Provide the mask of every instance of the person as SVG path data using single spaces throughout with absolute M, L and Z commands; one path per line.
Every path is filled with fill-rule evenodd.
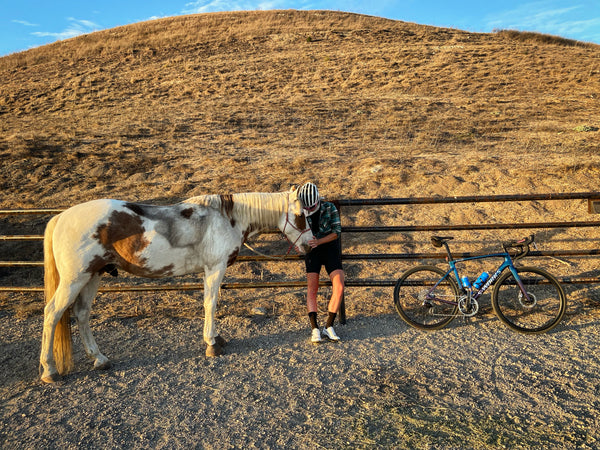
M 298 197 L 301 203 L 313 236 L 309 243 L 311 251 L 305 255 L 305 263 L 307 275 L 307 306 L 309 319 L 311 326 L 311 342 L 317 344 L 322 342 L 323 338 L 337 343 L 340 339 L 333 328 L 333 324 L 342 302 L 344 290 L 344 273 L 341 260 L 341 246 L 340 242 L 341 226 L 339 212 L 333 203 L 324 201 L 320 196 L 317 186 L 313 183 L 309 182 L 301 186 L 298 192 Z M 328 317 L 322 333 L 319 329 L 317 317 L 317 296 L 319 284 L 320 270 L 324 266 L 331 280 L 332 286 L 332 292 L 328 307 Z

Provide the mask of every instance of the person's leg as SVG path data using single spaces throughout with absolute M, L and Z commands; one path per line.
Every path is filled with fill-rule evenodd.
M 339 269 L 331 272 L 330 277 L 332 284 L 332 294 L 328 308 L 328 317 L 323 334 L 330 340 L 335 341 L 339 341 L 339 338 L 336 334 L 333 328 L 333 324 L 340 307 L 344 291 L 344 274 L 343 270 Z
M 319 281 L 319 273 L 312 273 L 310 271 L 307 275 L 307 307 L 309 319 L 312 331 L 311 332 L 311 340 L 313 343 L 317 343 L 321 342 L 321 336 L 318 325 L 317 316 L 317 296 Z
M 309 313 L 314 312 L 316 313 L 318 309 L 317 306 L 317 295 L 319 284 L 319 273 L 307 273 L 307 308 Z
M 329 313 L 337 314 L 339 310 L 343 296 L 344 290 L 344 274 L 343 270 L 339 269 L 334 271 L 330 274 L 330 278 L 332 283 L 332 293 L 328 308 Z

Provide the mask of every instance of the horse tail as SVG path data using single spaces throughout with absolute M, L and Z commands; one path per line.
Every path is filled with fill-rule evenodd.
M 72 358 L 72 347 L 70 317 L 70 308 L 67 308 L 64 312 L 56 327 L 53 345 L 53 352 L 54 358 L 58 372 L 62 375 L 66 374 L 71 370 L 73 365 Z M 48 223 L 45 230 L 44 239 L 44 284 L 45 300 L 46 304 L 51 301 L 56 291 L 60 281 L 60 276 L 56 264 L 53 245 L 53 233 L 57 223 L 59 216 L 54 216 Z

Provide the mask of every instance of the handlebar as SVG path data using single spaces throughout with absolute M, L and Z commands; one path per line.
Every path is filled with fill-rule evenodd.
M 507 252 L 511 249 L 516 249 L 517 253 L 513 256 L 512 255 L 513 260 L 517 260 L 522 258 L 526 256 L 530 250 L 529 246 L 534 243 L 535 235 L 531 235 L 517 241 L 512 241 L 504 242 L 502 245 L 505 251 Z

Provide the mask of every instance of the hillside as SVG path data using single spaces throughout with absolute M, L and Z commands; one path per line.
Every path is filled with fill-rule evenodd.
M 600 164 L 600 137 L 596 130 L 600 123 L 600 47 L 536 34 L 505 32 L 478 34 L 338 12 L 270 11 L 209 14 L 163 19 L 102 31 L 0 58 L 0 183 L 2 208 L 67 206 L 88 199 L 100 197 L 171 201 L 202 193 L 287 189 L 288 185 L 311 179 L 322 185 L 331 198 L 425 195 L 449 195 L 596 190 Z

